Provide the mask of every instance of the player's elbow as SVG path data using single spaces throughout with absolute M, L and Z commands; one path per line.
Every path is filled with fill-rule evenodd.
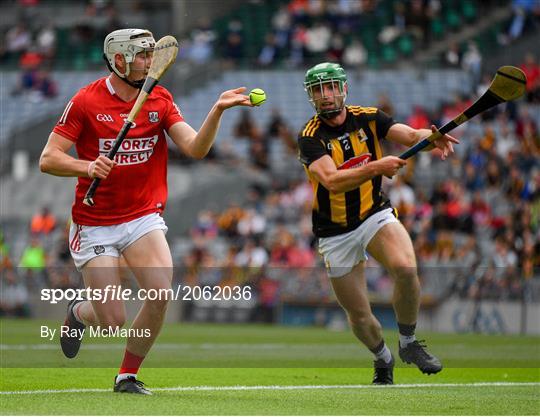
M 201 160 L 205 158 L 208 153 L 207 151 L 203 151 L 195 149 L 190 151 L 190 157 L 197 160 Z
M 39 168 L 42 173 L 46 173 L 50 172 L 51 166 L 51 158 L 49 153 L 45 150 L 44 150 L 41 155 L 39 161 Z
M 332 193 L 339 193 L 344 192 L 343 186 L 337 177 L 332 175 L 327 178 L 322 182 L 326 189 Z

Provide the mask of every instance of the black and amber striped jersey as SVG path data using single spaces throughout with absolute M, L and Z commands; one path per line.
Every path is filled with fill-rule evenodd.
M 355 229 L 370 215 L 390 206 L 388 200 L 381 191 L 382 177 L 378 176 L 360 185 L 357 189 L 346 192 L 334 193 L 325 188 L 309 171 L 310 164 L 325 155 L 330 155 L 338 169 L 347 169 L 361 166 L 375 160 L 382 158 L 381 139 L 385 137 L 390 127 L 395 123 L 391 117 L 379 109 L 371 107 L 346 106 L 346 120 L 340 127 L 330 127 L 317 115 L 310 119 L 303 127 L 298 138 L 299 158 L 313 187 L 314 195 L 312 216 L 313 220 L 313 232 L 318 237 L 326 237 L 338 235 Z

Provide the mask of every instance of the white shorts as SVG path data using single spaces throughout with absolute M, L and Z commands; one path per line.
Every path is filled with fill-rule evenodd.
M 319 251 L 322 256 L 326 266 L 329 278 L 335 278 L 343 276 L 348 273 L 361 261 L 367 260 L 366 248 L 373 237 L 384 225 L 391 223 L 398 222 L 397 218 L 394 216 L 392 208 L 388 208 L 374 214 L 369 217 L 357 228 L 349 232 L 335 236 L 318 239 L 318 243 Z
M 78 225 L 72 222 L 69 237 L 70 251 L 76 267 L 80 271 L 87 262 L 96 257 L 101 256 L 105 256 L 120 257 L 121 253 L 129 246 L 143 236 L 154 230 L 162 230 L 166 233 L 168 229 L 162 217 L 157 213 L 152 213 L 136 219 L 122 224 L 107 226 L 88 226 Z

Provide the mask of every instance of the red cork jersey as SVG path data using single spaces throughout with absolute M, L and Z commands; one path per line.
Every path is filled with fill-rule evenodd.
M 81 225 L 102 226 L 124 223 L 154 212 L 163 212 L 167 198 L 167 146 L 165 133 L 173 124 L 183 121 L 183 116 L 174 102 L 171 94 L 164 87 L 156 86 L 145 102 L 135 121 L 135 125 L 130 129 L 115 158 L 116 165 L 105 180 L 102 180 L 94 198 L 95 206 L 89 207 L 83 204 L 83 199 L 93 179 L 79 177 L 72 209 L 72 217 L 74 222 Z M 108 77 L 104 77 L 83 88 L 71 99 L 53 130 L 56 133 L 74 142 L 79 159 L 93 161 L 100 155 L 106 155 L 112 147 L 114 141 L 136 101 L 126 102 L 116 95 Z

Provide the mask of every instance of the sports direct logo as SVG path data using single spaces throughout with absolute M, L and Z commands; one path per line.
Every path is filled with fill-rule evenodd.
M 343 163 L 338 167 L 338 170 L 355 168 L 360 167 L 365 165 L 371 161 L 371 153 L 367 153 L 351 158 Z
M 122 143 L 114 159 L 115 162 L 119 165 L 134 165 L 143 163 L 149 160 L 153 153 L 153 150 L 158 141 L 158 135 L 147 138 L 135 138 L 125 139 Z M 107 155 L 110 150 L 112 149 L 115 139 L 107 139 L 99 138 L 99 151 L 100 155 Z

